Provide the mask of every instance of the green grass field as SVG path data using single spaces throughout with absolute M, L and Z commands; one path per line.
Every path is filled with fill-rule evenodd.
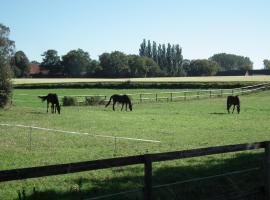
M 18 124 L 70 131 L 85 132 L 95 135 L 106 135 L 155 140 L 162 141 L 158 143 L 142 142 L 89 136 L 83 135 L 44 131 L 25 128 L 0 126 L 0 170 L 52 164 L 83 161 L 129 155 L 180 150 L 239 143 L 244 143 L 269 140 L 270 100 L 270 90 L 241 96 L 241 114 L 227 114 L 225 106 L 226 98 L 219 98 L 173 102 L 165 102 L 134 104 L 134 112 L 120 112 L 120 105 L 114 113 L 111 107 L 97 106 L 89 106 L 63 107 L 61 115 L 46 114 L 46 104 L 36 97 L 53 91 L 60 95 L 81 94 L 99 94 L 157 92 L 161 92 L 165 90 L 146 90 L 75 89 L 33 90 L 18 90 L 13 95 L 13 106 L 6 110 L 0 110 L 0 123 Z M 35 195 L 38 195 L 38 199 L 78 199 L 78 196 L 88 197 L 130 189 L 143 186 L 143 166 L 129 167 L 88 172 L 67 175 L 0 183 L 0 199 L 18 199 L 17 191 L 25 190 L 28 199 L 34 199 Z M 243 169 L 260 165 L 260 152 L 254 153 L 240 153 L 158 163 L 153 165 L 154 185 L 172 182 L 192 178 L 222 173 L 235 170 Z M 201 190 L 201 196 L 208 194 L 207 189 L 201 189 L 202 185 L 211 189 L 214 195 L 233 190 L 241 190 L 258 185 L 260 178 L 255 174 L 245 175 L 241 179 L 237 176 L 205 183 L 199 183 L 200 189 L 186 185 L 179 188 L 172 188 L 155 191 L 156 199 L 174 199 L 177 192 L 192 193 L 194 199 L 198 199 L 192 190 Z M 118 197 L 115 199 L 132 199 L 141 198 L 141 192 L 131 195 Z M 38 193 L 34 195 L 32 191 L 34 186 Z

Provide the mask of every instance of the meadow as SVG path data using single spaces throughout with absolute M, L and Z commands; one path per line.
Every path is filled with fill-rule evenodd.
M 247 143 L 269 140 L 270 100 L 270 91 L 268 90 L 241 96 L 241 114 L 227 114 L 225 97 L 218 98 L 171 102 L 135 103 L 133 112 L 121 112 L 119 105 L 114 113 L 111 107 L 106 108 L 102 105 L 96 106 L 80 106 L 62 107 L 62 115 L 46 113 L 46 104 L 36 97 L 51 92 L 55 92 L 59 95 L 90 95 L 122 93 L 139 93 L 173 91 L 180 90 L 140 89 L 119 90 L 107 89 L 41 89 L 37 90 L 15 89 L 13 97 L 13 106 L 5 110 L 0 110 L 0 120 L 1 124 L 17 125 L 16 124 L 85 133 L 89 135 L 45 131 L 28 128 L 3 126 L 0 127 L 0 158 L 1 162 L 0 170 L 72 162 L 84 161 L 97 159 L 139 154 L 180 150 L 230 144 Z M 27 199 L 35 199 L 38 194 L 38 199 L 78 199 L 78 195 L 85 197 L 97 196 L 101 194 L 141 187 L 143 180 L 143 166 L 128 167 L 67 175 L 0 183 L 0 199 L 18 199 L 18 191 L 25 191 Z M 209 175 L 260 165 L 260 152 L 250 152 L 248 157 L 245 153 L 236 153 L 227 155 L 215 156 L 158 163 L 154 165 L 154 184 L 168 183 L 185 179 Z M 225 193 L 229 190 L 243 190 L 247 187 L 256 186 L 260 181 L 259 176 L 253 174 L 253 176 L 243 176 L 243 180 L 239 181 L 237 176 L 222 180 L 216 180 L 203 185 L 211 188 L 214 194 Z M 170 188 L 156 193 L 158 199 L 163 199 L 164 195 L 170 199 L 175 199 L 176 189 Z M 141 193 L 119 197 L 115 199 L 141 199 Z M 161 141 L 157 143 L 153 142 L 120 139 L 116 137 L 123 137 Z M 181 187 L 184 191 L 193 193 L 194 187 Z M 104 138 L 96 135 L 115 136 L 116 138 Z M 205 187 L 201 192 L 201 197 L 208 192 Z M 37 192 L 33 195 L 34 186 Z

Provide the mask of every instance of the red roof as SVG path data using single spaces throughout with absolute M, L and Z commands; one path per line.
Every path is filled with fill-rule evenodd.
M 41 70 L 40 71 L 40 66 L 37 64 L 35 64 L 31 63 L 30 66 L 30 75 L 33 74 L 31 75 L 35 74 L 39 74 Z

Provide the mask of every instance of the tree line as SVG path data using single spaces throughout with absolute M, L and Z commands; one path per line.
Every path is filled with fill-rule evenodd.
M 158 44 L 154 41 L 146 40 L 144 39 L 140 45 L 139 50 L 139 55 L 126 55 L 125 53 L 118 51 L 114 51 L 110 53 L 104 53 L 100 55 L 98 60 L 91 59 L 89 53 L 81 49 L 73 50 L 69 51 L 66 55 L 59 56 L 57 51 L 53 49 L 49 49 L 42 54 L 42 63 L 35 62 L 31 62 L 39 64 L 44 69 L 48 70 L 49 74 L 46 76 L 53 77 L 106 77 L 110 78 L 131 77 L 162 77 L 167 76 L 171 77 L 180 76 L 208 76 L 215 75 L 218 71 L 239 70 L 250 70 L 254 67 L 252 61 L 247 57 L 231 54 L 222 53 L 216 54 L 207 59 L 195 59 L 193 60 L 183 59 L 182 50 L 179 44 Z M 17 51 L 11 58 L 12 71 L 16 77 L 27 77 L 29 74 L 29 60 L 23 51 Z M 265 69 L 270 69 L 270 61 L 265 59 L 264 62 Z

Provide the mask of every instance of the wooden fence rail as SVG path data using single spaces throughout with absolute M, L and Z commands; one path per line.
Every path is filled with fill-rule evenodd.
M 86 171 L 118 167 L 133 165 L 138 164 L 144 164 L 144 199 L 148 200 L 152 199 L 152 163 L 171 160 L 180 159 L 203 156 L 217 154 L 235 152 L 241 151 L 252 150 L 264 148 L 265 150 L 265 179 L 265 184 L 264 188 L 265 192 L 265 199 L 270 200 L 270 141 L 266 141 L 262 142 L 259 142 L 247 144 L 241 144 L 221 146 L 187 150 L 170 152 L 149 154 L 114 158 L 82 162 L 62 164 L 35 167 L 15 169 L 7 170 L 0 171 L 0 182 L 33 178 L 55 175 L 66 174 Z
M 243 87 L 231 89 L 221 89 L 199 90 L 188 90 L 173 92 L 148 93 L 140 93 L 126 94 L 128 95 L 134 98 L 132 99 L 140 103 L 141 103 L 146 100 L 150 101 L 154 101 L 165 100 L 168 102 L 170 101 L 177 100 L 199 99 L 203 97 L 213 98 L 214 97 L 221 97 L 225 95 L 241 95 L 249 93 L 268 88 L 270 85 L 270 83 L 262 83 L 260 84 Z M 77 98 L 79 103 L 83 103 L 85 102 L 87 98 L 93 98 L 98 97 L 102 101 L 108 101 L 109 99 L 107 95 L 70 95 L 68 96 Z

